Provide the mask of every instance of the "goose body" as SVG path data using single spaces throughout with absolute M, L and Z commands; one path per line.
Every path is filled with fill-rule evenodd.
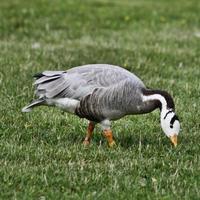
M 111 137 L 112 133 L 110 127 L 110 121 L 119 119 L 126 115 L 135 114 L 141 114 L 150 112 L 159 107 L 161 111 L 161 124 L 165 114 L 170 111 L 171 118 L 175 116 L 174 109 L 174 102 L 170 95 L 166 92 L 158 90 L 153 90 L 147 89 L 143 82 L 134 74 L 121 67 L 107 64 L 92 64 L 90 65 L 78 66 L 65 71 L 45 71 L 35 75 L 36 79 L 34 83 L 35 87 L 35 93 L 38 98 L 29 105 L 23 108 L 22 111 L 26 112 L 30 111 L 33 107 L 43 105 L 54 106 L 58 107 L 67 112 L 72 113 L 82 118 L 86 118 L 90 121 L 85 142 L 89 143 L 93 129 L 96 123 L 100 123 L 107 138 L 112 138 L 109 143 L 111 147 L 114 142 L 113 138 Z M 171 137 L 175 136 L 169 133 L 167 136 Z M 179 130 L 177 130 L 174 134 L 178 134 Z M 176 122 L 179 122 L 176 116 Z

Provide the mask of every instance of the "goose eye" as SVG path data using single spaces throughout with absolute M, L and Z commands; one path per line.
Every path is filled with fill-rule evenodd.
M 170 128 L 173 128 L 173 126 L 174 125 L 170 124 Z

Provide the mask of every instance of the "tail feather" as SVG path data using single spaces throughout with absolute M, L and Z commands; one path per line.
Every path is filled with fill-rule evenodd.
M 44 76 L 50 77 L 63 74 L 65 71 L 45 71 L 41 73 L 36 73 L 33 77 L 37 79 L 38 79 Z
M 30 112 L 31 111 L 33 107 L 37 106 L 44 105 L 45 99 L 38 99 L 36 100 L 35 100 L 30 104 L 24 107 L 23 107 L 21 111 L 24 112 Z

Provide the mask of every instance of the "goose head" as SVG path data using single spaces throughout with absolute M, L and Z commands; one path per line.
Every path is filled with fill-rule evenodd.
M 176 114 L 172 109 L 168 109 L 170 110 L 166 110 L 165 112 L 161 113 L 161 127 L 166 136 L 169 137 L 172 143 L 176 148 L 177 144 L 177 137 L 180 131 L 180 123 L 179 119 Z
M 179 134 L 180 130 L 180 122 L 175 112 L 175 105 L 173 99 L 169 93 L 165 91 L 148 89 L 143 89 L 143 101 L 147 102 L 149 101 L 153 101 L 155 104 L 157 108 L 158 106 L 161 112 L 160 116 L 161 126 L 161 127 L 166 136 L 171 140 L 172 143 L 176 148 L 177 144 L 177 138 Z

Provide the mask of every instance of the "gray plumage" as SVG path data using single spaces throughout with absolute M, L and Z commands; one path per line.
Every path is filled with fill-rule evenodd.
M 156 108 L 155 102 L 144 103 L 142 100 L 142 91 L 145 87 L 144 83 L 136 76 L 128 71 L 120 67 L 106 64 L 93 64 L 89 65 L 86 65 L 73 68 L 66 71 L 44 71 L 43 73 L 35 75 L 36 79 L 35 84 L 35 95 L 39 98 L 38 105 L 49 105 L 60 106 L 59 103 L 55 101 L 59 99 L 72 100 L 76 100 L 77 104 L 74 108 L 69 110 L 63 106 L 59 107 L 69 112 L 72 112 L 82 118 L 86 118 L 92 121 L 100 122 L 105 119 L 115 120 L 129 114 L 136 114 L 149 112 Z M 24 112 L 32 107 L 37 105 L 37 102 L 28 106 L 23 109 Z
M 29 112 L 34 107 L 43 105 L 54 106 L 58 107 L 67 112 L 75 114 L 80 117 L 90 120 L 84 142 L 87 146 L 90 142 L 91 138 L 96 122 L 100 123 L 103 132 L 108 141 L 110 148 L 116 143 L 113 139 L 110 120 L 116 120 L 126 115 L 133 114 L 141 114 L 150 112 L 159 107 L 161 112 L 160 111 L 161 126 L 164 132 L 171 140 L 175 147 L 177 144 L 177 136 L 180 130 L 180 124 L 177 116 L 175 113 L 175 106 L 172 97 L 166 91 L 147 89 L 142 81 L 132 73 L 120 67 L 106 64 L 93 64 L 73 68 L 66 71 L 45 71 L 35 75 L 36 79 L 34 83 L 35 87 L 35 93 L 38 99 L 32 101 L 32 103 L 22 109 L 23 112 Z

